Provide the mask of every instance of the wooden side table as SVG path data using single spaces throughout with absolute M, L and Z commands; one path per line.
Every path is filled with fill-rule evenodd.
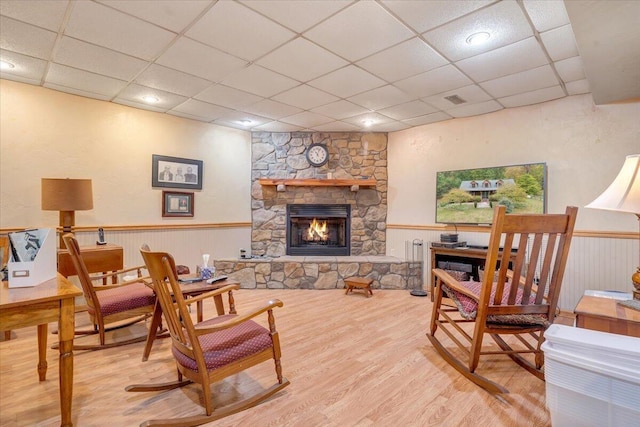
M 123 247 L 112 244 L 102 245 L 86 246 L 80 247 L 80 252 L 89 273 L 104 273 L 111 272 L 123 269 L 124 261 Z M 68 251 L 65 249 L 59 249 L 57 254 L 58 262 L 58 272 L 66 277 L 77 275 L 76 271 Z M 114 284 L 117 279 L 114 277 Z
M 620 334 L 640 338 L 640 311 L 635 310 L 619 305 L 614 299 L 591 296 L 582 296 L 574 311 L 576 318 L 576 326 L 582 328 L 605 332 Z

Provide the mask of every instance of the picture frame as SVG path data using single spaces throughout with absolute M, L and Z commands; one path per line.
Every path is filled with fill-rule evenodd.
M 194 192 L 184 192 L 162 191 L 162 217 L 194 217 Z
M 152 187 L 176 188 L 185 189 L 201 190 L 203 181 L 203 161 L 190 159 L 166 156 L 154 154 L 152 156 Z

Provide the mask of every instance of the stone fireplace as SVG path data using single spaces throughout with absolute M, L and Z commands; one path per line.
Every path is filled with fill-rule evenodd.
M 252 137 L 252 192 L 251 196 L 252 220 L 251 255 L 276 257 L 293 254 L 288 248 L 291 226 L 287 217 L 287 205 L 348 205 L 350 212 L 350 222 L 347 226 L 345 237 L 349 239 L 338 252 L 335 247 L 332 256 L 386 255 L 387 181 L 387 133 L 335 133 L 305 132 L 283 133 L 253 132 Z M 341 180 L 370 180 L 374 184 L 366 186 L 312 186 L 262 185 L 260 179 L 301 180 L 309 179 L 330 182 Z M 316 142 L 328 147 L 329 161 L 320 167 L 311 166 L 305 156 L 306 149 Z M 307 241 L 303 248 L 293 249 L 299 255 L 312 255 L 323 244 L 318 241 L 312 242 Z M 326 225 L 338 227 L 339 221 L 333 221 Z
M 320 204 L 287 204 L 287 226 L 286 255 L 317 256 L 345 256 L 350 255 L 350 205 Z

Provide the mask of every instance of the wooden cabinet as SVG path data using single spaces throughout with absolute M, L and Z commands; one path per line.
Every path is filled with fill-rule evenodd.
M 103 273 L 115 271 L 123 269 L 124 262 L 123 247 L 111 244 L 106 245 L 84 246 L 79 249 L 89 273 Z M 66 249 L 59 249 L 57 254 L 58 264 L 58 272 L 66 277 L 77 275 L 76 271 L 70 256 Z

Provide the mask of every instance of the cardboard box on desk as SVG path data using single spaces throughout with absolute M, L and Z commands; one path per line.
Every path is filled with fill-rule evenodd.
M 45 235 L 41 240 L 41 244 L 33 261 L 14 261 L 12 257 L 8 264 L 8 271 L 9 275 L 8 280 L 10 288 L 35 286 L 41 283 L 56 277 L 57 273 L 56 248 L 56 233 L 51 229 L 41 229 L 41 235 Z

